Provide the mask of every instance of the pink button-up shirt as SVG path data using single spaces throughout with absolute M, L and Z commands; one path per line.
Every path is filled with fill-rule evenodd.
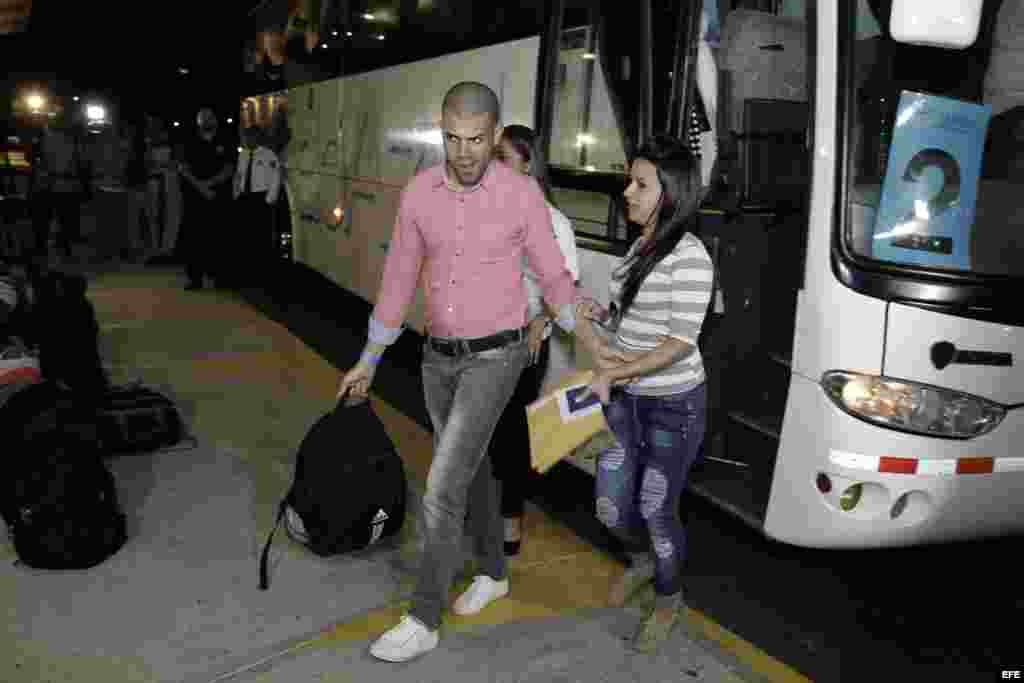
M 415 175 L 403 192 L 393 235 L 385 261 L 380 294 L 372 316 L 380 327 L 394 329 L 401 326 L 413 301 L 422 264 L 426 266 L 432 334 L 438 337 L 477 338 L 526 325 L 527 298 L 522 275 L 522 257 L 525 252 L 547 302 L 556 310 L 574 300 L 574 282 L 555 239 L 548 210 L 542 192 L 534 179 L 520 174 L 500 162 L 491 161 L 480 183 L 473 189 L 460 192 L 448 187 L 445 163 Z

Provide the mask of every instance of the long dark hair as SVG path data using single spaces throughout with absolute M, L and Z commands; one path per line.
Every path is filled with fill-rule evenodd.
M 699 165 L 687 146 L 675 138 L 665 135 L 654 135 L 635 152 L 634 160 L 643 159 L 654 165 L 663 191 L 657 205 L 656 224 L 652 235 L 627 261 L 620 265 L 613 275 L 616 280 L 624 280 L 621 291 L 619 315 L 623 317 L 632 304 L 643 282 L 662 259 L 674 250 L 684 234 L 695 227 L 697 210 L 700 199 L 700 170 Z
M 548 203 L 557 208 L 557 204 L 554 200 L 551 190 L 547 170 L 547 165 L 544 160 L 539 147 L 540 138 L 531 128 L 517 124 L 511 124 L 503 128 L 500 141 L 507 141 L 530 165 L 530 175 L 536 179 Z

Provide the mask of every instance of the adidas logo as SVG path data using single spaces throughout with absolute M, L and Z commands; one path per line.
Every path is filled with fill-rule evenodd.
M 379 524 L 389 519 L 389 515 L 382 509 L 379 509 L 372 521 L 373 524 Z

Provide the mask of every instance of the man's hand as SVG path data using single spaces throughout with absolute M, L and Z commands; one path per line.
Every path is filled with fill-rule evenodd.
M 337 401 L 345 398 L 347 404 L 360 403 L 368 399 L 369 388 L 372 383 L 376 368 L 361 360 L 343 376 L 337 394 Z
M 529 323 L 527 335 L 527 341 L 531 365 L 536 363 L 538 359 L 543 340 L 544 331 L 546 327 L 546 319 L 542 316 L 538 316 Z

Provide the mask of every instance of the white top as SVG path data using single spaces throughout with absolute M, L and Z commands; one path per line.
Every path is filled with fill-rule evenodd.
M 253 150 L 245 149 L 240 153 L 239 162 L 236 168 L 233 186 L 234 196 L 237 199 L 244 189 L 249 192 L 266 193 L 266 201 L 269 205 L 276 202 L 282 183 L 282 169 L 277 155 L 267 147 L 260 146 Z M 253 164 L 250 188 L 243 188 L 250 164 Z
M 579 280 L 579 273 L 578 258 L 574 232 L 570 220 L 560 211 L 549 203 L 548 206 L 555 238 L 565 260 L 566 267 L 570 272 L 574 282 Z M 536 274 L 532 271 L 524 258 L 523 266 L 524 284 L 527 290 L 528 302 L 528 320 L 531 321 L 543 312 L 543 302 L 541 289 L 538 283 Z M 551 331 L 550 326 L 545 332 L 544 339 L 549 338 Z

